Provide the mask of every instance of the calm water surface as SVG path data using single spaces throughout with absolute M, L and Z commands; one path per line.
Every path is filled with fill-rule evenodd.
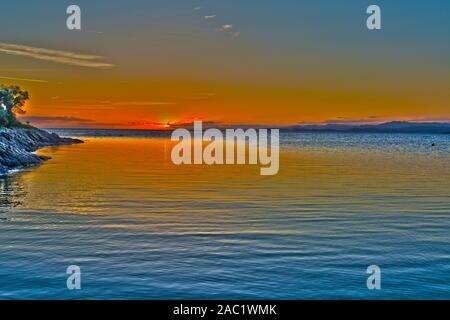
M 51 156 L 51 160 L 39 167 L 0 178 L 0 298 L 63 299 L 67 298 L 172 299 L 234 298 L 251 299 L 330 299 L 450 298 L 450 135 L 328 134 L 291 133 L 282 135 L 280 174 L 273 177 L 260 177 L 259 167 L 241 166 L 173 166 L 170 160 L 171 143 L 166 138 L 149 133 L 87 132 L 65 132 L 64 134 L 85 136 L 85 144 L 42 149 L 39 154 Z M 382 290 L 376 292 L 366 289 L 366 268 L 373 263 L 382 267 Z M 82 269 L 82 290 L 70 291 L 66 288 L 66 267 L 77 264 Z

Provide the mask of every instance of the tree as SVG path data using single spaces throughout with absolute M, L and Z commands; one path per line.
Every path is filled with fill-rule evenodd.
M 27 112 L 22 108 L 24 108 L 26 101 L 29 100 L 29 94 L 27 91 L 23 91 L 19 86 L 8 86 L 0 85 L 0 125 L 2 125 L 10 127 L 19 124 L 16 118 L 16 114 L 24 114 Z

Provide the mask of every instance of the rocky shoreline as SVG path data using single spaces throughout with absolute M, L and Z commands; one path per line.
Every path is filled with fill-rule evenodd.
M 0 128 L 0 175 L 5 175 L 10 171 L 16 169 L 21 169 L 36 166 L 49 159 L 48 157 L 40 156 L 33 153 L 35 151 L 40 148 L 78 143 L 83 143 L 82 140 L 67 138 L 61 138 L 56 134 L 47 132 L 43 130 L 35 128 Z

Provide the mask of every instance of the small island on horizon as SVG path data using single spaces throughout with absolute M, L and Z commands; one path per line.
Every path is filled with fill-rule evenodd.
M 446 122 L 424 122 L 402 121 L 392 121 L 378 124 L 363 124 L 359 125 L 349 124 L 343 124 L 331 123 L 315 125 L 311 124 L 307 125 L 296 125 L 283 128 L 286 130 L 300 132 L 344 132 L 367 133 L 413 133 L 436 134 L 450 134 L 450 123 Z

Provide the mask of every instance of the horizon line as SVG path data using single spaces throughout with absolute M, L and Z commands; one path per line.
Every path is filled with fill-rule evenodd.
M 365 123 L 349 123 L 329 122 L 325 123 L 321 122 L 311 123 L 302 123 L 283 125 L 275 125 L 253 124 L 255 125 L 247 124 L 239 124 L 235 125 L 229 124 L 226 125 L 222 124 L 218 124 L 215 126 L 209 125 L 203 128 L 206 129 L 212 128 L 223 129 L 243 128 L 247 129 L 251 128 L 260 129 L 266 128 L 271 129 L 278 129 L 282 130 L 289 129 L 306 129 L 312 127 L 326 129 L 327 126 L 338 126 L 351 128 L 372 127 L 389 124 L 395 124 L 428 125 L 450 125 L 450 121 L 446 120 L 441 122 L 436 120 L 434 121 L 414 121 L 392 120 L 392 121 Z M 150 128 L 128 127 L 81 127 L 73 126 L 69 127 L 49 126 L 35 126 L 40 129 L 71 130 L 123 130 L 146 131 L 156 131 L 169 132 L 179 128 L 190 129 L 194 122 L 193 123 L 178 125 L 174 124 L 166 128 Z

